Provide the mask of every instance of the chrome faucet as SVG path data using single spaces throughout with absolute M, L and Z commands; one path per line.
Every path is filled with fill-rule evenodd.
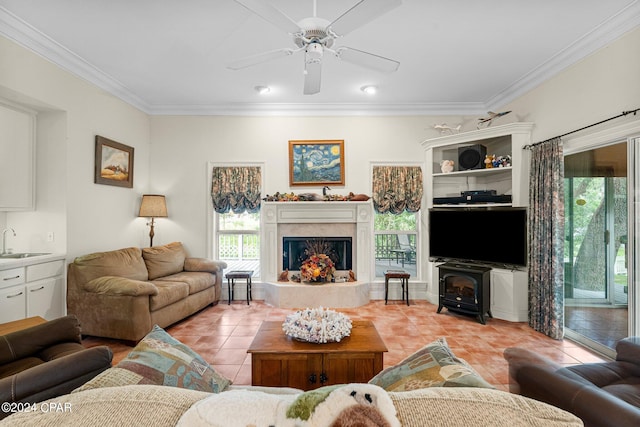
M 7 253 L 6 246 L 6 234 L 9 230 L 10 231 L 12 232 L 14 237 L 16 237 L 16 234 L 14 229 L 12 228 L 6 228 L 8 229 L 4 229 L 2 233 L 2 252 L 0 252 L 0 255 L 6 254 Z

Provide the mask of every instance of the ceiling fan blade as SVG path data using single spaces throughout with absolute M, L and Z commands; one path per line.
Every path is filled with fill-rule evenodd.
M 283 49 L 278 49 L 238 59 L 228 64 L 227 68 L 234 70 L 237 70 L 255 65 L 272 60 L 291 55 L 296 52 L 296 50 L 287 48 L 281 48 Z
M 337 35 L 342 36 L 365 24 L 395 8 L 401 5 L 402 0 L 361 0 L 331 23 L 328 27 Z
M 321 80 L 321 61 L 317 60 L 307 61 L 305 65 L 305 72 L 304 89 L 303 93 L 306 95 L 311 95 L 320 92 Z
M 239 4 L 268 22 L 285 31 L 290 34 L 295 34 L 301 31 L 300 30 L 299 25 L 282 12 L 264 0 L 234 0 Z
M 346 47 L 341 47 L 335 50 L 335 54 L 338 58 L 348 62 L 368 68 L 387 73 L 393 72 L 397 70 L 400 64 L 399 62 L 391 59 L 370 53 L 355 49 Z

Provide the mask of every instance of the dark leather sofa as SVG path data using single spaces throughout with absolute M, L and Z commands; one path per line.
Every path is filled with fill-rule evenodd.
M 76 316 L 66 316 L 26 329 L 0 336 L 0 402 L 14 402 L 35 403 L 68 393 L 83 384 L 111 366 L 113 354 L 109 347 L 105 346 L 86 348 L 81 344 L 81 334 L 80 325 Z M 11 411 L 7 412 L 0 410 L 0 419 L 10 415 Z
M 630 337 L 619 341 L 616 347 L 616 361 L 600 363 L 589 363 L 565 367 L 556 364 L 530 350 L 519 348 L 507 348 L 504 352 L 504 356 L 508 363 L 511 380 L 510 391 L 519 394 L 542 401 L 571 412 L 582 419 L 586 427 L 611 427 L 640 426 L 640 337 Z

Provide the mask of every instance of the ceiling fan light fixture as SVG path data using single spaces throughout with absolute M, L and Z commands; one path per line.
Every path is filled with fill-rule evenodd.
M 361 87 L 361 91 L 369 95 L 374 95 L 376 94 L 378 89 L 377 86 L 371 85 L 366 85 Z
M 306 51 L 306 52 L 308 56 L 308 61 L 319 61 L 322 59 L 323 53 L 324 50 L 322 45 L 318 42 L 312 42 L 307 46 Z
M 271 89 L 267 86 L 263 86 L 259 85 L 260 86 L 255 86 L 254 89 L 258 94 L 263 95 L 270 93 Z

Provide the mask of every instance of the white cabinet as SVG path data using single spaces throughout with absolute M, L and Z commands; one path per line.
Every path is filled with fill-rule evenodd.
M 527 206 L 528 200 L 529 159 L 527 150 L 523 150 L 523 146 L 531 142 L 530 136 L 533 123 L 514 123 L 501 126 L 425 140 L 422 144 L 426 151 L 428 207 L 433 207 L 433 198 L 459 197 L 463 191 L 489 190 L 495 190 L 498 195 L 512 195 L 512 203 L 500 203 L 500 205 Z M 485 146 L 487 155 L 510 157 L 511 161 L 511 167 L 470 169 L 462 170 L 459 165 L 459 149 L 477 145 Z M 444 160 L 454 160 L 454 168 L 452 172 L 442 173 L 440 164 Z M 487 204 L 459 205 L 455 206 L 487 206 Z M 491 202 L 491 206 L 498 205 Z
M 20 211 L 33 210 L 35 203 L 35 113 L 5 104 L 0 102 L 0 211 Z
M 27 304 L 26 317 L 37 316 L 50 320 L 64 315 L 65 296 L 64 281 L 64 260 L 45 262 L 26 266 L 26 284 Z
M 0 271 L 0 323 L 3 323 L 24 318 L 26 311 L 25 267 L 19 267 L 6 270 Z
M 526 322 L 528 319 L 528 277 L 526 271 L 496 269 L 491 269 L 490 280 L 491 285 L 490 298 L 491 302 L 490 306 L 493 317 L 496 318 L 514 322 Z
M 51 320 L 63 316 L 63 277 L 55 277 L 37 281 L 26 286 L 27 304 L 27 308 L 26 317 L 40 316 L 48 320 Z
M 54 261 L 38 262 L 20 267 L 0 271 L 0 323 L 12 321 L 34 316 L 40 316 L 47 320 L 51 320 L 65 315 L 64 260 L 52 260 Z

